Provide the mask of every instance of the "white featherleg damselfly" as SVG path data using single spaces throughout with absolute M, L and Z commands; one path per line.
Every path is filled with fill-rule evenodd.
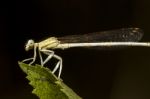
M 59 56 L 55 54 L 53 50 L 58 49 L 64 49 L 76 47 L 92 47 L 100 49 L 107 48 L 119 47 L 124 46 L 122 47 L 128 46 L 149 47 L 150 47 L 150 42 L 137 42 L 142 39 L 143 33 L 143 31 L 139 28 L 124 28 L 120 29 L 114 30 L 100 32 L 90 33 L 82 35 L 73 35 L 62 37 L 50 37 L 47 39 L 40 42 L 34 42 L 34 40 L 28 40 L 28 41 L 25 46 L 25 50 L 27 51 L 33 49 L 34 51 L 34 56 L 31 58 L 30 58 L 23 60 L 23 62 L 30 61 L 29 65 L 33 64 L 35 62 L 37 55 L 36 49 L 37 50 L 38 48 L 38 52 L 40 59 L 42 67 L 43 66 L 52 58 L 56 58 L 58 61 L 52 72 L 53 73 L 55 73 L 59 68 L 58 78 L 60 78 L 62 70 L 62 58 Z M 41 55 L 41 53 L 45 54 L 48 56 L 44 61 Z

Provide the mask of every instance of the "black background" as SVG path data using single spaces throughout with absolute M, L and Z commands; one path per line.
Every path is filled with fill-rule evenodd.
M 28 82 L 25 78 L 26 75 L 22 72 L 17 63 L 17 61 L 22 60 L 30 56 L 28 52 L 25 52 L 24 47 L 25 42 L 29 39 L 32 38 L 39 41 L 51 36 L 62 36 L 72 34 L 85 34 L 85 33 L 119 28 L 126 27 L 138 27 L 144 30 L 145 34 L 142 41 L 150 41 L 150 30 L 149 26 L 150 20 L 150 1 L 146 0 L 60 0 L 22 0 L 4 1 L 2 0 L 0 4 L 1 4 L 0 17 L 0 99 L 37 99 L 37 97 L 31 94 L 32 88 L 28 83 Z M 150 99 L 150 66 L 149 59 L 150 53 L 149 48 L 127 48 L 122 50 L 104 51 L 106 50 L 100 51 L 96 50 L 84 49 L 76 48 L 78 49 L 70 49 L 62 51 L 60 50 L 56 51 L 57 54 L 61 56 L 64 60 L 62 78 L 67 85 L 69 86 L 82 97 L 85 99 Z

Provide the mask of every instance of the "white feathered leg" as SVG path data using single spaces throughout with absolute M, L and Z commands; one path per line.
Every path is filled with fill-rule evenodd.
M 38 47 L 34 46 L 34 54 L 32 58 L 25 59 L 21 62 L 24 62 L 32 60 L 29 64 L 30 65 L 32 65 L 35 61 L 37 56 L 36 49 Z
M 52 73 L 55 73 L 58 69 L 59 68 L 58 78 L 60 78 L 60 77 L 62 70 L 62 58 L 59 56 L 53 53 L 55 52 L 51 50 L 42 49 L 41 52 L 42 52 L 47 55 L 49 56 L 46 58 L 42 64 L 44 67 L 45 62 L 46 63 L 53 57 L 59 60 L 53 70 Z

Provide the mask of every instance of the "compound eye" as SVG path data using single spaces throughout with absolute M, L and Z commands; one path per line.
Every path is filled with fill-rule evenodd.
M 34 41 L 33 40 L 29 40 L 28 42 L 30 46 L 31 44 L 31 46 L 34 45 Z

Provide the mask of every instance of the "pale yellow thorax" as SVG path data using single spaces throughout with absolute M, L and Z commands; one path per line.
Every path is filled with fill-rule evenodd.
M 60 43 L 61 42 L 56 39 L 58 38 L 52 37 L 51 37 L 47 39 L 38 43 L 39 50 L 40 49 L 53 49 L 59 45 Z

